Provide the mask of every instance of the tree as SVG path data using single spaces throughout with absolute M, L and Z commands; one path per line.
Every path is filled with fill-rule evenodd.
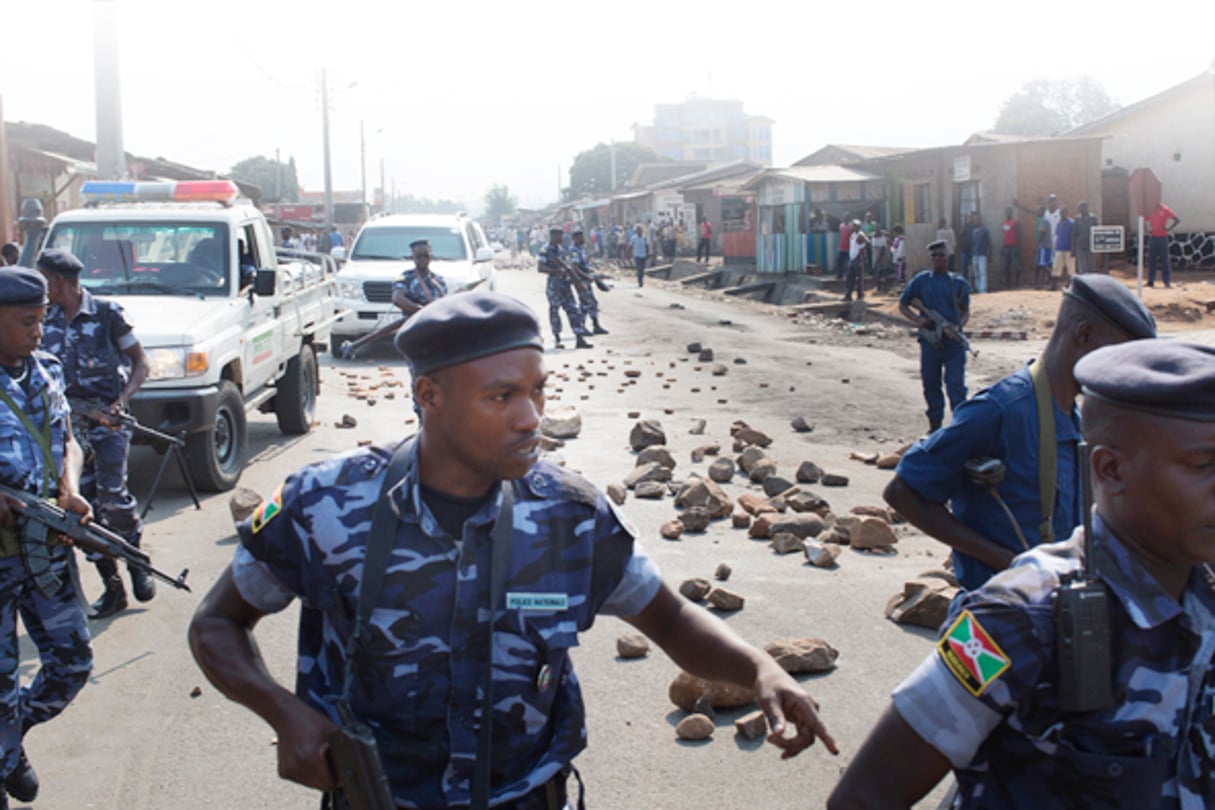
M 637 165 L 646 162 L 658 162 L 666 160 L 649 149 L 634 143 L 617 144 L 613 147 L 599 142 L 594 148 L 577 154 L 570 170 L 570 184 L 564 193 L 565 199 L 575 199 L 584 195 L 605 195 L 612 190 L 611 178 L 612 150 L 615 150 L 616 187 L 621 188 L 633 173 Z
M 501 184 L 495 184 L 488 189 L 484 196 L 485 214 L 486 221 L 495 225 L 501 222 L 502 218 L 514 213 L 519 205 L 516 197 L 510 194 L 508 186 Z
M 264 200 L 274 202 L 299 202 L 299 187 L 294 158 L 285 163 L 262 156 L 256 156 L 240 161 L 231 168 L 229 174 L 233 179 L 259 186 Z
M 1094 120 L 1118 109 L 1120 105 L 1113 101 L 1101 84 L 1086 75 L 1076 79 L 1035 79 L 1027 82 L 1003 103 L 993 128 L 996 132 L 1019 135 L 1053 135 Z

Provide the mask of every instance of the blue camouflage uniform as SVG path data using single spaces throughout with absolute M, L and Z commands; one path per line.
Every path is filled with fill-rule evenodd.
M 515 485 L 514 530 L 510 572 L 505 584 L 506 609 L 497 613 L 494 634 L 494 805 L 533 793 L 560 772 L 586 744 L 583 699 L 568 653 L 598 613 L 635 616 L 654 598 L 660 583 L 656 567 L 635 543 L 633 531 L 587 481 L 546 462 L 539 462 Z M 488 635 L 491 531 L 502 497 L 495 492 L 466 523 L 459 541 L 447 536 L 424 501 L 417 478 L 415 446 L 413 467 L 391 492 L 391 505 L 401 518 L 364 658 L 360 658 L 350 703 L 357 717 L 372 726 L 397 805 L 412 808 L 440 808 L 468 804 L 477 745 L 484 640 Z M 345 666 L 345 642 L 352 629 L 373 508 L 379 496 L 392 448 L 366 448 L 309 466 L 290 476 L 267 504 L 239 527 L 240 542 L 233 565 L 234 581 L 243 598 L 263 613 L 278 611 L 301 599 L 296 694 L 335 722 Z M 565 606 L 551 610 L 529 610 L 509 604 L 513 594 L 558 596 Z
M 1060 709 L 1052 595 L 1064 574 L 1079 571 L 1083 560 L 1082 528 L 1065 542 L 1037 547 L 954 607 L 937 650 L 894 691 L 894 707 L 914 731 L 949 760 L 957 775 L 961 800 L 955 807 L 1000 810 L 1004 808 L 1215 808 L 1215 688 L 1215 577 L 1207 565 L 1195 569 L 1179 603 L 1162 589 L 1097 515 L 1093 518 L 1098 571 L 1109 592 L 1114 701 L 1109 709 L 1065 715 Z
M 1029 546 L 1040 543 L 1039 525 L 1042 521 L 1038 453 L 1038 415 L 1034 389 L 1027 366 L 964 402 L 954 414 L 951 424 L 914 445 L 899 462 L 896 473 L 915 492 L 931 502 L 948 503 L 955 518 L 1002 547 L 1020 554 L 1023 549 L 1015 531 L 994 497 L 967 477 L 963 465 L 977 456 L 1002 459 L 1007 471 L 997 490 L 1014 515 Z M 1067 537 L 1081 521 L 1078 447 L 1080 432 L 1078 411 L 1064 413 L 1052 399 L 1056 440 L 1056 492 L 1052 522 L 1055 538 Z M 955 573 L 962 587 L 973 590 L 985 582 L 996 572 L 983 562 L 955 551 L 953 555 Z
M 0 773 L 9 774 L 17 765 L 24 729 L 57 716 L 85 685 L 92 667 L 92 653 L 85 615 L 79 601 L 70 548 L 53 543 L 50 549 L 51 569 L 62 584 L 52 596 L 43 595 L 29 577 L 14 532 L 0 532 L 0 765 Z M 26 379 L 20 384 L 7 373 L 0 372 L 0 387 L 36 429 L 49 432 L 50 467 L 37 438 L 30 434 L 14 412 L 0 400 L 0 481 L 13 488 L 50 497 L 57 489 L 71 414 L 64 393 L 63 369 L 57 359 L 39 351 L 25 361 Z M 19 687 L 20 663 L 17 626 L 18 613 L 39 654 L 41 666 L 30 684 Z
M 546 289 L 546 296 L 549 306 L 550 324 L 556 337 L 559 341 L 561 330 L 560 310 L 564 309 L 574 335 L 587 336 L 589 333 L 585 326 L 584 320 L 575 301 L 571 283 L 560 274 L 560 269 L 563 263 L 563 248 L 559 245 L 555 245 L 550 242 L 544 246 L 538 258 L 545 266 L 559 272 L 547 274 Z
M 88 415 L 91 410 L 106 411 L 129 381 L 132 363 L 124 351 L 138 342 L 121 306 L 114 301 L 98 299 L 84 289 L 79 311 L 68 325 L 61 306 L 51 305 L 44 323 L 43 350 L 59 357 L 63 365 L 68 398 L 73 410 L 73 431 L 85 455 L 80 484 L 81 495 L 92 504 L 98 520 L 137 548 L 140 544 L 142 530 L 137 501 L 127 488 L 128 457 L 132 434 L 129 428 L 115 429 L 93 422 Z
M 583 325 L 588 317 L 592 323 L 598 324 L 599 312 L 597 300 L 594 292 L 593 285 L 589 280 L 575 286 L 580 306 Z M 570 249 L 570 263 L 573 268 L 589 276 L 591 272 L 586 248 L 575 244 Z
M 402 275 L 393 285 L 393 291 L 401 290 L 408 299 L 419 306 L 423 306 L 446 295 L 448 291 L 445 281 L 434 273 L 428 273 L 424 280 L 415 269 L 405 270 Z
M 921 354 L 920 361 L 923 392 L 927 406 L 926 415 L 933 424 L 943 422 L 945 398 L 942 394 L 942 370 L 951 413 L 955 413 L 967 396 L 965 381 L 966 352 L 961 342 L 946 337 L 939 347 L 933 346 L 921 335 L 919 339 Z M 932 270 L 922 270 L 908 283 L 900 297 L 900 304 L 909 306 L 912 299 L 919 298 L 924 307 L 935 310 L 951 323 L 958 324 L 964 311 L 969 309 L 970 285 L 960 276 L 949 273 L 937 273 Z

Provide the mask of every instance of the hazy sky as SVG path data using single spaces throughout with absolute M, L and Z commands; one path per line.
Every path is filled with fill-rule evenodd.
M 1131 103 L 1202 72 L 1215 58 L 1215 1 L 1185 0 L 1157 6 L 1142 3 L 994 2 L 735 3 L 591 2 L 493 2 L 445 0 L 298 2 L 271 0 L 117 0 L 126 151 L 223 171 L 252 154 L 294 156 L 305 188 L 323 186 L 319 70 L 327 67 L 330 87 L 333 179 L 336 189 L 359 188 L 359 122 L 365 125 L 369 193 L 378 184 L 380 159 L 399 192 L 461 200 L 475 210 L 489 185 L 504 182 L 526 207 L 553 201 L 575 154 L 604 140 L 631 141 L 633 122 L 650 123 L 655 103 L 678 102 L 691 95 L 742 99 L 747 112 L 773 117 L 774 165 L 787 165 L 828 142 L 916 146 L 956 143 L 991 125 L 1001 102 L 1029 78 L 1092 76 L 1120 103 Z M 93 0 L 5 0 L 0 51 L 0 90 L 6 119 L 44 123 L 93 141 Z

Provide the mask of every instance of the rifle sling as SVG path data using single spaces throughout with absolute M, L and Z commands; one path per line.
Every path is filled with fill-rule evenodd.
M 1038 470 L 1041 518 L 1038 529 L 1042 544 L 1053 542 L 1053 517 L 1057 485 L 1057 444 L 1054 415 L 1054 405 L 1044 357 L 1040 357 L 1031 365 L 1030 374 L 1035 394 L 1038 420 Z

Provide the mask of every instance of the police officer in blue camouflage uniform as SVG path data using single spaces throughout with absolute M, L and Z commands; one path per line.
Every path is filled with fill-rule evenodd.
M 942 379 L 949 399 L 951 413 L 955 413 L 968 396 L 965 381 L 966 350 L 960 340 L 946 331 L 938 343 L 931 342 L 925 334 L 934 330 L 935 322 L 926 314 L 925 309 L 933 309 L 958 330 L 962 330 L 969 318 L 970 287 L 964 277 L 949 272 L 948 245 L 943 239 L 927 245 L 933 268 L 920 271 L 904 288 L 899 301 L 900 313 L 919 328 L 921 378 L 930 432 L 938 430 L 943 423 L 945 399 L 942 393 Z
M 571 267 L 580 275 L 580 282 L 575 285 L 584 326 L 588 318 L 593 324 L 592 335 L 607 335 L 609 331 L 602 327 L 599 321 L 599 307 L 593 287 L 592 271 L 588 259 L 583 229 L 576 229 L 572 234 L 573 244 L 570 250 Z
M 14 527 L 14 504 L 0 496 L 0 766 L 5 790 L 0 792 L 0 810 L 8 807 L 8 794 L 23 802 L 33 802 L 39 789 L 38 779 L 24 752 L 22 740 L 28 729 L 59 714 L 85 685 L 92 667 L 90 639 L 76 584 L 77 580 L 69 547 L 52 543 L 49 548 L 23 548 Z M 9 487 L 55 499 L 64 510 L 90 516 L 89 503 L 79 495 L 78 478 L 82 455 L 72 436 L 62 368 L 56 358 L 38 350 L 47 301 L 45 280 L 36 271 L 16 267 L 0 269 L 0 481 Z M 40 657 L 41 668 L 28 686 L 19 686 L 20 661 L 17 627 L 18 614 Z M 42 593 L 26 570 L 25 554 L 49 554 L 50 569 L 60 583 L 53 593 Z
M 67 250 L 52 248 L 42 252 L 36 264 L 46 278 L 51 303 L 44 326 L 42 349 L 60 358 L 73 415 L 73 431 L 85 457 L 80 491 L 92 504 L 100 522 L 136 547 L 140 546 L 142 531 L 137 502 L 128 489 L 128 458 L 132 432 L 108 418 L 126 411 L 127 404 L 149 374 L 147 357 L 119 303 L 94 297 L 80 285 L 81 262 Z M 90 618 L 105 618 L 127 608 L 127 595 L 115 561 L 99 555 L 93 560 L 104 583 L 104 591 L 92 607 Z M 155 584 L 145 570 L 128 565 L 134 598 L 145 603 L 155 596 Z
M 586 338 L 588 334 L 583 316 L 575 302 L 568 269 L 562 257 L 564 232 L 561 228 L 550 228 L 550 241 L 539 254 L 538 267 L 540 272 L 547 275 L 546 288 L 546 296 L 549 306 L 549 317 L 555 340 L 555 348 L 562 348 L 560 311 L 564 309 L 572 330 L 576 337 L 576 348 L 593 348 Z
M 950 424 L 914 445 L 900 460 L 895 476 L 883 493 L 888 503 L 914 525 L 953 549 L 954 571 L 962 588 L 976 589 L 1028 547 L 1068 536 L 1081 521 L 1078 457 L 1079 415 L 1074 403 L 1080 389 L 1072 371 L 1078 358 L 1102 346 L 1155 336 L 1155 321 L 1141 301 L 1123 284 L 1105 275 L 1076 276 L 1066 291 L 1043 356 L 961 404 Z M 1006 470 L 994 493 L 965 474 L 968 461 L 986 458 L 1000 459 Z M 1043 453 L 1040 414 L 1052 413 L 1053 442 Z M 995 496 L 1003 500 L 1017 521 L 1015 529 Z M 1042 498 L 1044 476 L 1049 493 L 1045 507 Z M 1055 477 L 1053 487 L 1048 480 L 1052 469 Z
M 444 280 L 430 271 L 431 247 L 427 239 L 413 241 L 410 245 L 414 267 L 404 272 L 401 277 L 393 284 L 392 301 L 406 316 L 411 316 L 424 306 L 446 295 L 448 291 Z
M 373 730 L 397 806 L 427 809 L 469 806 L 478 743 L 484 652 L 493 627 L 491 806 L 511 810 L 566 807 L 565 781 L 573 759 L 586 745 L 583 700 L 568 652 L 598 614 L 621 615 L 661 645 L 677 664 L 700 677 L 753 686 L 774 732 L 769 739 L 791 756 L 820 738 L 835 750 L 808 697 L 772 659 L 739 639 L 722 623 L 666 586 L 629 525 L 602 493 L 580 476 L 538 458 L 546 376 L 539 323 L 527 306 L 503 294 L 476 291 L 440 299 L 409 320 L 396 337 L 414 372 L 414 397 L 424 410 L 421 430 L 408 448 L 408 471 L 387 490 L 396 534 L 349 702 L 358 718 Z M 325 791 L 336 787 L 322 740 L 339 719 L 335 706 L 348 663 L 344 655 L 362 579 L 370 524 L 393 448 L 365 448 L 306 467 L 290 477 L 239 530 L 240 544 L 233 562 L 200 606 L 191 625 L 190 644 L 207 677 L 226 695 L 257 712 L 277 730 L 280 775 Z M 285 609 L 295 597 L 302 600 L 296 692 L 292 695 L 270 679 L 252 643 L 251 629 L 263 615 Z M 512 493 L 505 571 L 493 546 L 506 486 Z M 494 566 L 504 575 L 499 603 L 489 610 Z M 797 735 L 784 737 L 787 723 Z
M 1096 500 L 1093 528 L 1095 573 L 1108 601 L 1110 671 L 1100 673 L 1112 685 L 1112 705 L 1088 711 L 1064 711 L 1060 704 L 1061 664 L 1052 602 L 1061 583 L 1081 570 L 1085 553 L 1082 526 L 1068 541 L 1036 547 L 954 607 L 935 651 L 895 690 L 892 702 L 838 786 L 829 808 L 909 807 L 952 768 L 958 776 L 960 808 L 1214 808 L 1215 800 L 1215 577 L 1209 561 L 1215 560 L 1215 348 L 1155 339 L 1121 343 L 1088 353 L 1074 368 L 1083 392 L 1082 425 L 1091 450 L 1090 469 Z

